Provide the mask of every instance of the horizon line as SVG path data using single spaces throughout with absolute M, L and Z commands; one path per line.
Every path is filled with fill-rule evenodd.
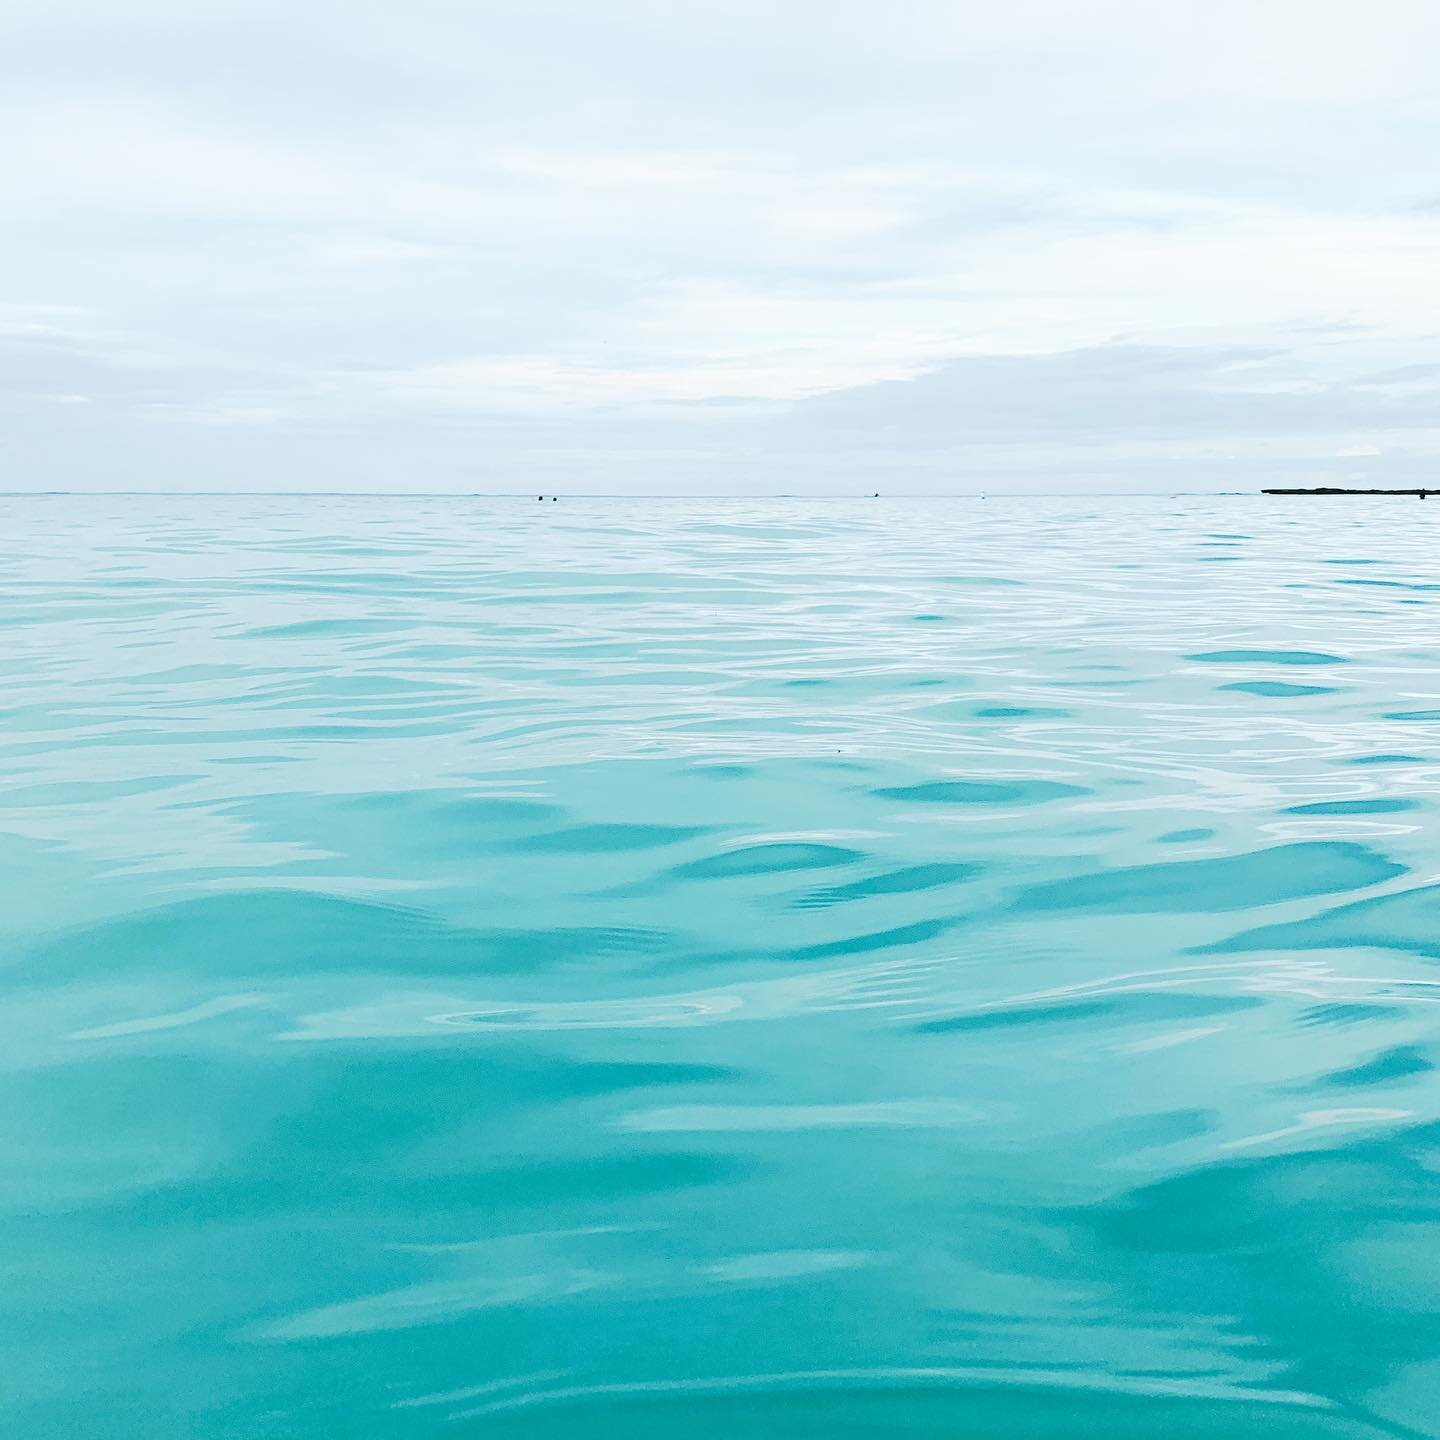
M 1263 495 L 1261 490 L 1115 491 L 1012 491 L 914 492 L 910 491 L 797 493 L 651 492 L 543 492 L 544 498 L 566 499 L 741 500 L 979 499 L 996 498 L 1182 498 L 1202 496 L 1242 497 Z M 200 497 L 300 498 L 305 497 L 366 498 L 527 499 L 536 492 L 411 491 L 407 490 L 116 490 L 48 489 L 44 490 L 0 490 L 0 499 L 66 497 Z

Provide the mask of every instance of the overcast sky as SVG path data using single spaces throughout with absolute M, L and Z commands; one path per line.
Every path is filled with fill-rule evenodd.
M 1248 489 L 1267 482 L 1440 483 L 1440 7 L 1431 0 L 859 0 L 343 0 L 50 0 L 0 11 L 0 488 L 801 493 Z

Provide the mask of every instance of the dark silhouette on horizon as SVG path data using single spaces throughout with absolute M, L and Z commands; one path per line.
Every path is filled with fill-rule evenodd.
M 1440 490 L 1430 490 L 1423 488 L 1413 488 L 1389 489 L 1323 486 L 1319 487 L 1287 488 L 1264 488 L 1260 493 L 1268 495 L 1373 495 L 1416 496 L 1422 500 L 1432 493 L 1440 493 Z

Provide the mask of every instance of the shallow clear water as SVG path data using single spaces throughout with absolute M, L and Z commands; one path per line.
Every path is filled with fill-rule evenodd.
M 48 1437 L 777 1436 L 1433 1436 L 1440 1411 L 1439 1014 L 1440 508 L 1406 500 L 636 501 L 55 497 L 0 500 L 1 1214 L 8 1435 Z

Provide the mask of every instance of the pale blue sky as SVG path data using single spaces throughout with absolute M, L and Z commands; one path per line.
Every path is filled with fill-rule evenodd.
M 953 0 L 381 3 L 255 0 L 47 0 L 0 16 L 0 489 L 342 489 L 768 493 L 1236 489 L 1283 482 L 1440 482 L 1440 172 L 1436 165 L 1440 8 L 1424 0 L 1190 0 L 976 4 Z

